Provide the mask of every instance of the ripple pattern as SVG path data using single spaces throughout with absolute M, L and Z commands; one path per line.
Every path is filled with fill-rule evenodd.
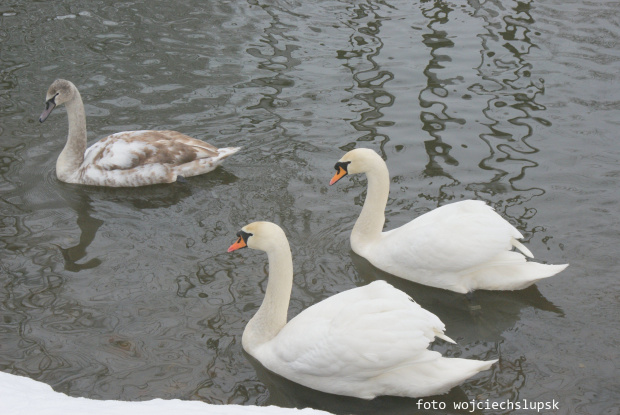
M 441 318 L 459 345 L 433 344 L 433 348 L 448 356 L 500 360 L 500 364 L 437 399 L 449 405 L 470 400 L 560 401 L 561 413 L 613 413 L 619 392 L 616 378 L 618 264 L 617 253 L 618 162 L 617 129 L 620 108 L 617 84 L 619 22 L 616 2 L 451 1 L 293 1 L 106 3 L 75 1 L 36 2 L 4 0 L 0 10 L 0 369 L 44 381 L 66 394 L 99 399 L 145 400 L 155 398 L 195 399 L 218 404 L 274 404 L 292 407 L 309 406 L 342 414 L 410 413 L 417 400 L 384 397 L 368 402 L 313 392 L 268 372 L 242 351 L 240 335 L 262 301 L 267 281 L 267 258 L 257 251 L 225 252 L 239 227 L 256 220 L 276 221 L 287 232 L 293 252 L 295 273 L 290 317 L 330 295 L 383 278 Z M 392 180 L 385 227 L 394 228 L 440 205 L 469 197 L 487 201 L 524 233 L 528 245 L 544 262 L 572 264 L 566 272 L 527 290 L 511 293 L 480 292 L 470 301 L 458 295 L 400 280 L 376 269 L 350 251 L 348 238 L 365 198 L 365 179 L 358 176 L 328 187 L 335 162 L 348 150 L 360 146 L 375 148 L 388 162 Z M 240 146 L 244 149 L 210 174 L 186 182 L 135 189 L 90 188 L 64 184 L 55 179 L 55 163 L 68 135 L 65 110 L 58 108 L 42 126 L 37 122 L 47 86 L 58 76 L 76 83 L 85 101 L 90 143 L 113 132 L 129 129 L 173 129 L 220 146 Z

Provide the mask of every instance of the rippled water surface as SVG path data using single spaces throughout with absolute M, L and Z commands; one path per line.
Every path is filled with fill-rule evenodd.
M 413 413 L 416 399 L 379 398 L 370 403 L 313 392 L 267 372 L 241 350 L 241 331 L 261 303 L 266 282 L 266 256 L 258 251 L 225 252 L 240 227 L 256 219 L 280 223 L 290 237 L 296 270 L 290 316 L 328 296 L 382 277 L 397 286 L 442 319 L 458 346 L 440 342 L 432 347 L 448 356 L 500 360 L 499 364 L 435 400 L 447 405 L 470 400 L 557 402 L 563 414 L 617 414 L 620 398 L 618 375 L 620 266 L 618 262 L 620 125 L 620 7 L 617 1 L 306 1 L 138 2 L 2 0 L 0 10 L 0 370 L 40 380 L 69 395 L 101 399 L 144 400 L 158 397 L 202 400 L 206 402 L 313 407 L 341 413 Z M 386 214 L 389 229 L 442 204 L 469 198 L 485 200 L 522 231 L 527 245 L 542 262 L 572 264 L 565 272 L 519 292 L 478 292 L 471 303 L 464 296 L 396 279 L 377 270 L 351 252 L 348 237 L 365 196 L 365 179 L 358 176 L 328 187 L 334 163 L 350 148 L 372 147 L 386 158 L 393 182 Z M 136 129 L 171 129 L 223 146 L 244 147 L 215 172 L 177 184 L 131 189 L 111 189 L 63 184 L 55 178 L 55 162 L 67 136 L 65 109 L 56 110 L 44 124 L 37 123 L 48 85 L 58 77 L 75 82 L 85 102 L 90 142 L 117 131 Z M 524 413 L 515 409 L 477 411 L 481 413 Z

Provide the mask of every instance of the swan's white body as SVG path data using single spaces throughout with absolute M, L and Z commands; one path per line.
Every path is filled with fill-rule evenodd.
M 389 175 L 387 167 L 382 158 L 373 150 L 360 148 L 349 152 L 335 165 L 343 169 L 333 178 L 332 183 L 347 174 L 365 173 L 368 180 L 368 191 L 362 211 L 353 228 L 350 239 L 352 250 L 380 269 L 399 277 L 419 283 L 462 293 L 466 293 L 477 289 L 494 290 L 515 290 L 524 288 L 543 278 L 549 277 L 565 269 L 568 265 L 548 265 L 525 261 L 526 257 L 533 257 L 530 251 L 517 240 L 523 237 L 520 232 L 482 201 L 467 200 L 443 206 L 429 212 L 394 230 L 382 232 L 385 220 L 384 214 L 389 192 Z
M 133 187 L 161 183 L 170 183 L 176 181 L 179 176 L 188 177 L 206 173 L 216 168 L 226 158 L 240 149 L 236 147 L 219 149 L 207 143 L 174 131 L 162 131 L 150 130 L 121 132 L 108 136 L 86 149 L 87 133 L 84 107 L 79 91 L 71 82 L 64 80 L 56 80 L 49 88 L 46 99 L 46 109 L 39 120 L 43 122 L 55 107 L 64 103 L 67 108 L 69 131 L 67 142 L 56 163 L 56 173 L 59 180 L 69 183 L 115 187 Z
M 297 383 L 324 392 L 369 399 L 382 395 L 420 397 L 444 393 L 480 371 L 489 369 L 495 361 L 482 361 L 442 357 L 440 353 L 427 349 L 436 337 L 452 342 L 444 333 L 444 326 L 438 317 L 422 308 L 404 293 L 396 289 L 384 281 L 376 281 L 366 286 L 349 290 L 330 297 L 306 309 L 287 323 L 286 319 L 293 278 L 292 258 L 286 236 L 278 226 L 267 222 L 256 222 L 241 229 L 249 235 L 247 246 L 267 252 L 269 261 L 269 279 L 263 303 L 244 331 L 242 341 L 244 349 L 270 370 Z

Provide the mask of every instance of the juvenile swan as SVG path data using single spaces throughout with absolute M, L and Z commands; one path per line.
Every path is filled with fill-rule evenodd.
M 87 136 L 84 106 L 79 92 L 73 83 L 66 80 L 58 79 L 49 87 L 46 98 L 45 109 L 38 120 L 43 123 L 56 106 L 66 104 L 69 123 L 69 130 L 67 142 L 56 163 L 56 173 L 59 180 L 68 183 L 114 187 L 134 187 L 162 183 L 170 183 L 182 178 L 206 173 L 214 169 L 228 156 L 238 151 L 238 147 L 223 148 L 219 149 L 209 144 L 174 131 L 162 131 L 148 130 L 119 132 L 102 139 L 87 149 Z
M 269 264 L 269 279 L 262 304 L 243 332 L 242 347 L 268 369 L 290 380 L 310 388 L 329 393 L 368 399 L 383 395 L 419 397 L 444 393 L 479 372 L 490 368 L 495 361 L 484 361 L 442 357 L 440 353 L 426 349 L 437 337 L 450 342 L 454 342 L 444 334 L 444 325 L 438 317 L 422 308 L 404 293 L 383 281 L 376 281 L 366 286 L 348 290 L 328 298 L 306 309 L 287 323 L 287 315 L 293 280 L 292 257 L 287 239 L 281 228 L 271 222 L 256 222 L 243 227 L 238 234 L 238 240 L 227 250 L 231 252 L 246 246 L 267 252 Z
M 396 276 L 422 284 L 462 293 L 467 293 L 476 289 L 493 290 L 516 290 L 526 288 L 539 280 L 557 274 L 569 265 L 548 265 L 525 261 L 525 256 L 533 258 L 532 253 L 517 240 L 523 238 L 520 232 L 482 201 L 467 200 L 446 205 L 433 210 L 396 229 L 383 232 L 385 218 L 384 213 L 388 198 L 390 180 L 387 166 L 383 159 L 372 149 L 359 148 L 349 151 L 335 165 L 336 173 L 329 184 L 332 185 L 348 174 L 365 173 L 368 181 L 368 191 L 361 213 L 354 226 L 350 238 L 352 250 L 366 259 L 376 267 Z

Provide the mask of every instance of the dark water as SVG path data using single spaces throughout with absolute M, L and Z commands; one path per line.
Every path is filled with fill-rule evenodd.
M 613 1 L 497 1 L 441 2 L 370 1 L 124 2 L 2 0 L 0 12 L 0 370 L 32 377 L 70 395 L 102 399 L 143 400 L 157 397 L 202 400 L 207 402 L 314 407 L 342 413 L 413 413 L 417 399 L 380 398 L 369 403 L 317 393 L 269 374 L 241 350 L 241 331 L 262 300 L 266 279 L 266 256 L 256 251 L 226 254 L 238 228 L 256 219 L 280 223 L 290 237 L 296 272 L 290 315 L 332 294 L 384 277 L 442 319 L 458 345 L 435 344 L 444 355 L 501 360 L 492 370 L 481 374 L 437 400 L 449 407 L 470 400 L 506 402 L 558 402 L 561 414 L 619 414 L 620 390 L 618 379 L 620 268 L 618 261 L 620 148 L 620 3 Z M 390 229 L 444 203 L 469 198 L 486 200 L 524 233 L 527 245 L 542 262 L 572 264 L 561 274 L 520 292 L 478 292 L 471 304 L 463 296 L 391 278 L 350 252 L 348 237 L 365 195 L 365 180 L 359 176 L 328 187 L 334 163 L 353 147 L 371 147 L 386 157 L 393 180 L 386 218 Z M 85 101 L 90 142 L 114 132 L 131 129 L 173 129 L 220 146 L 244 146 L 222 168 L 186 183 L 135 189 L 94 188 L 63 184 L 55 178 L 55 161 L 67 137 L 66 111 L 58 110 L 41 126 L 37 121 L 48 85 L 59 76 L 75 82 Z M 481 413 L 528 413 L 514 409 L 477 411 Z

